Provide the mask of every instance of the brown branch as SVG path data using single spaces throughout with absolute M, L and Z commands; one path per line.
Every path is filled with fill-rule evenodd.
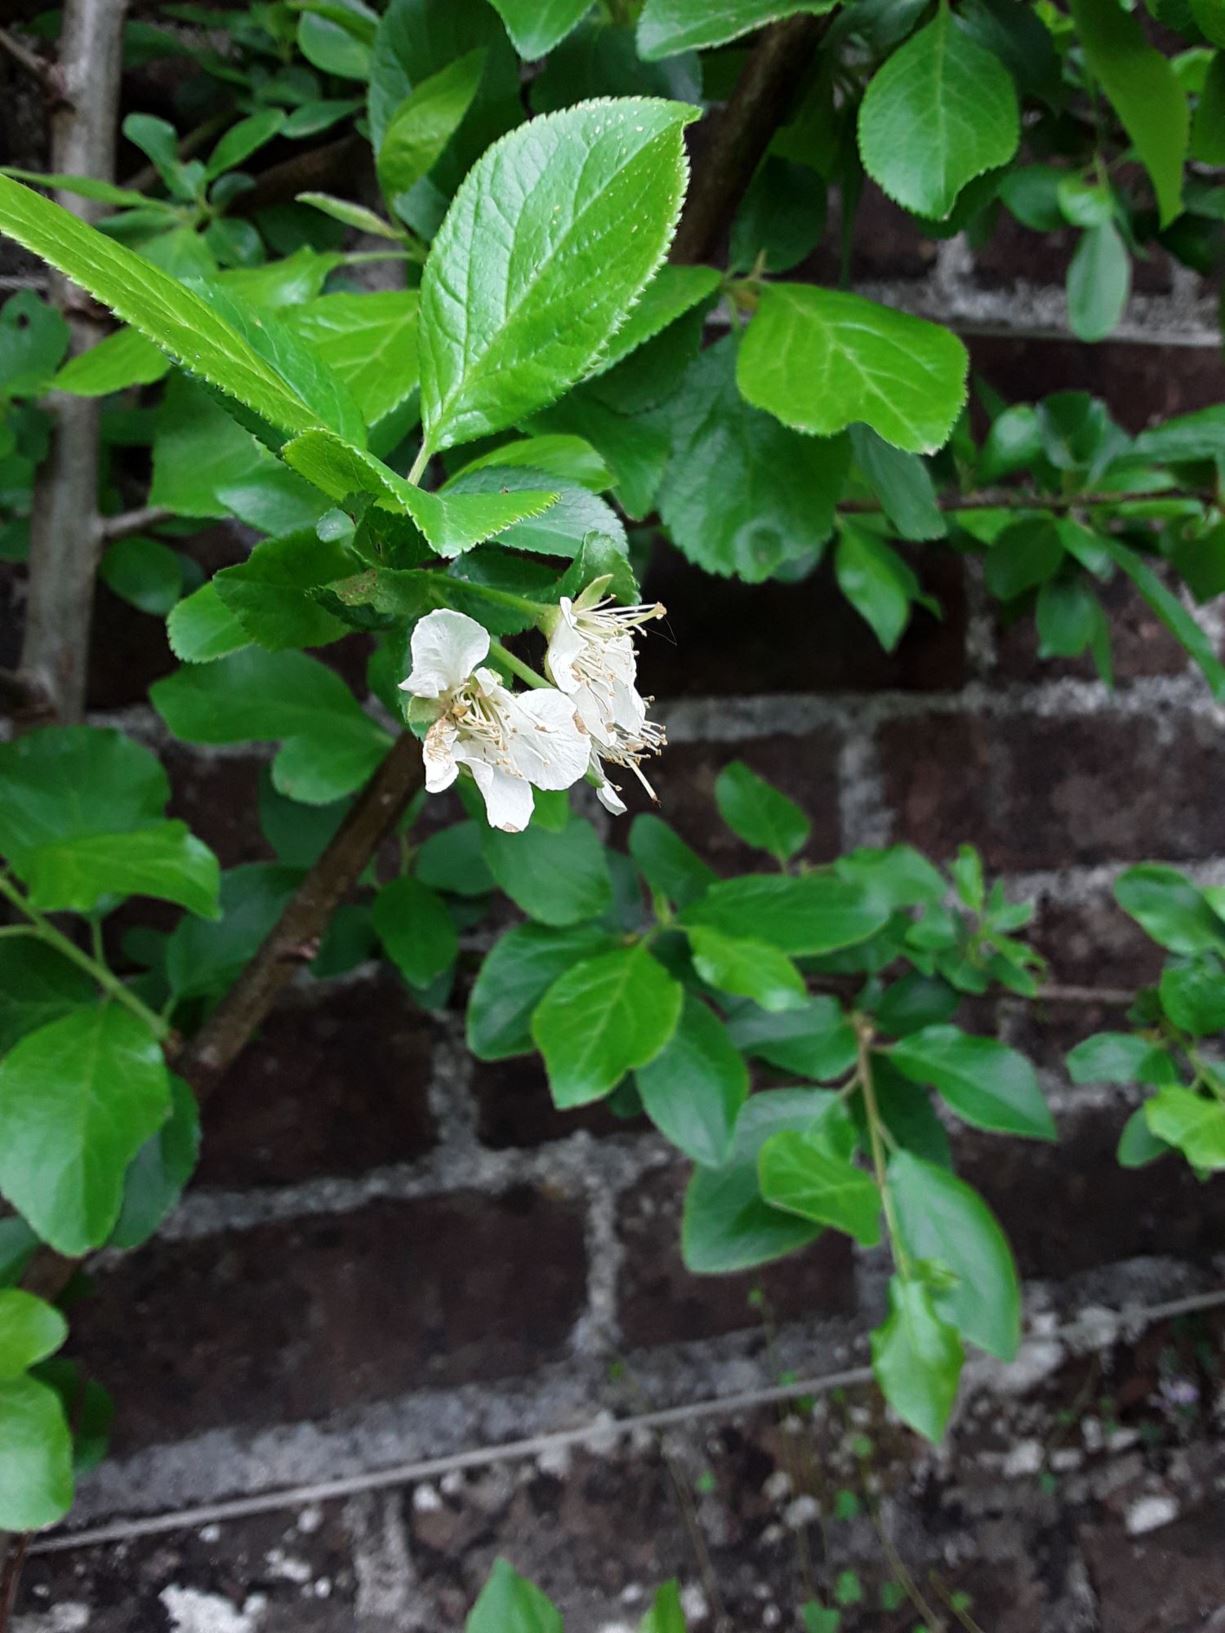
M 1123 504 L 1157 501 L 1191 501 L 1204 504 L 1219 504 L 1222 496 L 1210 489 L 1140 490 L 1070 494 L 1035 494 L 1016 489 L 989 489 L 967 494 L 949 494 L 938 496 L 936 503 L 941 512 L 952 512 L 994 509 L 1043 510 L 1065 512 L 1087 509 L 1113 508 Z M 842 514 L 880 514 L 884 508 L 878 500 L 847 500 L 838 502 L 836 509 Z
M 0 28 L 0 49 L 41 85 L 48 94 L 54 95 L 57 91 L 56 77 L 53 65 L 26 45 L 6 28 Z
M 245 217 L 269 206 L 293 201 L 300 191 L 353 191 L 356 176 L 369 164 L 370 148 L 364 139 L 354 133 L 333 142 L 299 153 L 261 173 L 251 189 L 235 198 L 228 210 L 228 214 Z
M 174 516 L 173 510 L 165 506 L 149 505 L 101 518 L 98 525 L 99 538 L 105 545 L 155 527 Z
M 750 56 L 727 106 L 712 121 L 669 257 L 675 263 L 699 262 L 711 258 L 777 128 L 786 120 L 823 35 L 827 20 L 799 14 L 766 28 Z

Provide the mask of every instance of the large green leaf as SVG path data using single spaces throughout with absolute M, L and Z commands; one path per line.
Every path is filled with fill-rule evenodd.
M 21 1289 L 0 1289 L 0 1383 L 17 1377 L 61 1347 L 67 1337 L 68 1327 L 61 1313 L 43 1300 Z
M 772 1206 L 806 1219 L 844 1231 L 869 1248 L 880 1241 L 881 1194 L 873 1178 L 820 1138 L 785 1129 L 769 1137 L 759 1155 L 759 1176 L 762 1198 Z
M 894 1067 L 912 1081 L 934 1087 L 961 1118 L 974 1127 L 1052 1141 L 1057 1137 L 1054 1121 L 1039 1088 L 1034 1069 L 1025 1056 L 991 1038 L 969 1035 L 950 1025 L 934 1025 L 915 1032 L 895 1044 L 888 1057 Z
M 368 425 L 373 425 L 409 398 L 420 380 L 417 335 L 419 296 L 415 290 L 388 290 L 361 294 L 345 292 L 323 295 L 300 306 L 288 315 L 295 332 L 311 343 L 326 365 L 344 382 Z
M 129 1249 L 140 1245 L 152 1236 L 177 1201 L 197 1165 L 200 1143 L 200 1122 L 195 1096 L 183 1079 L 172 1073 L 170 1077 L 171 1115 L 138 1151 L 125 1176 L 122 1207 L 115 1228 L 109 1238 L 108 1246 Z
M 168 778 L 152 752 L 114 730 L 76 726 L 43 728 L 0 746 L 0 851 L 20 873 L 30 856 L 41 847 L 99 834 L 125 833 L 159 822 L 169 796 Z
M 0 1528 L 18 1533 L 51 1525 L 67 1512 L 73 1501 L 72 1438 L 58 1397 L 53 1389 L 33 1378 L 21 1378 L 0 1384 Z
M 96 995 L 96 988 L 87 974 L 49 946 L 33 937 L 0 940 L 0 1055 L 6 1053 L 18 1039 L 92 1000 Z
M 1171 1085 L 1161 1089 L 1143 1108 L 1149 1131 L 1168 1144 L 1176 1147 L 1199 1169 L 1210 1171 L 1225 1169 L 1225 1103 L 1218 1098 L 1203 1096 L 1185 1088 Z
M 913 453 L 932 453 L 948 440 L 965 400 L 968 359 L 964 344 L 946 328 L 846 292 L 797 284 L 774 284 L 763 290 L 759 307 L 741 346 L 736 375 L 745 398 L 798 431 L 828 437 L 859 421 L 867 424 L 890 444 Z
M 108 896 L 144 896 L 174 902 L 205 918 L 218 917 L 219 864 L 213 852 L 180 821 L 167 821 L 131 832 L 80 835 L 37 847 L 25 857 L 24 870 L 32 905 L 42 911 L 92 912 Z
M 458 953 L 458 941 L 454 923 L 441 897 L 414 877 L 403 876 L 382 887 L 375 898 L 372 913 L 374 928 L 388 956 L 411 986 L 424 988 L 452 966 Z
M 499 1558 L 495 1562 L 490 1576 L 465 1624 L 465 1633 L 562 1633 L 561 1617 L 542 1592 L 524 1577 L 520 1576 L 506 1560 Z
M 109 1004 L 78 1010 L 23 1038 L 0 1065 L 0 1193 L 61 1253 L 77 1256 L 105 1241 L 119 1216 L 126 1166 L 170 1112 L 168 1077 L 160 1046 L 143 1022 L 122 1006 Z
M 1020 128 L 1016 91 L 1011 77 L 996 54 L 975 43 L 942 3 L 932 21 L 887 58 L 870 83 L 859 109 L 858 129 L 859 145 L 865 169 L 890 197 L 918 215 L 941 221 L 950 215 L 959 193 L 972 178 L 1009 162 L 1018 147 Z
M 556 928 L 528 923 L 507 931 L 487 954 L 469 998 L 466 1014 L 467 1044 L 477 1059 L 496 1060 L 531 1052 L 534 1047 L 530 1029 L 531 1014 L 547 990 L 571 967 L 614 948 L 614 938 L 599 925 L 585 924 Z
M 575 28 L 590 8 L 590 0 L 491 0 L 503 21 L 519 55 L 529 61 L 542 58 Z
M 955 1400 L 964 1354 L 957 1330 L 938 1316 L 930 1289 L 922 1280 L 893 1277 L 890 1283 L 890 1315 L 880 1329 L 871 1336 L 873 1370 L 889 1404 L 905 1422 L 932 1441 L 941 1439 Z
M 737 342 L 730 337 L 703 351 L 686 372 L 680 390 L 668 405 L 673 450 L 658 497 L 660 513 L 678 549 L 706 570 L 755 582 L 767 579 L 788 562 L 809 560 L 818 555 L 829 536 L 849 462 L 849 449 L 844 439 L 817 446 L 743 400 L 736 381 Z
M 427 449 L 437 450 L 507 427 L 555 399 L 587 373 L 663 259 L 679 212 L 685 176 L 682 130 L 697 112 L 684 104 L 629 98 L 590 103 L 539 118 L 497 142 L 466 177 L 433 243 L 421 286 L 422 409 Z
M 802 809 L 793 801 L 754 772 L 743 761 L 733 761 L 720 772 L 715 783 L 715 801 L 724 822 L 749 845 L 765 850 L 782 862 L 787 861 L 805 845 L 811 831 L 811 823 Z
M 321 423 L 320 416 L 265 358 L 199 295 L 126 246 L 92 228 L 56 204 L 0 174 L 0 228 L 77 283 L 163 349 L 181 365 L 254 412 L 260 420 L 282 432 L 294 433 Z
M 638 35 L 639 49 L 644 59 L 651 61 L 686 51 L 720 45 L 774 21 L 802 12 L 819 14 L 831 10 L 838 0 L 646 0 L 639 22 Z
M 1071 11 L 1087 65 L 1113 105 L 1154 185 L 1162 226 L 1167 226 L 1182 209 L 1182 174 L 1189 138 L 1189 115 L 1186 97 L 1168 60 L 1148 42 L 1138 19 L 1124 11 L 1116 0 L 1071 0 Z
M 817 1081 L 828 1081 L 843 1076 L 856 1063 L 857 1043 L 855 1032 L 839 1001 L 828 995 L 810 996 L 802 1007 L 771 1013 L 749 1004 L 732 1015 L 729 1024 L 731 1037 L 738 1048 L 786 1072 Z
M 890 1160 L 887 1180 L 905 1247 L 912 1259 L 935 1262 L 955 1274 L 956 1284 L 936 1295 L 938 1307 L 966 1339 L 1004 1360 L 1013 1359 L 1020 1339 L 1020 1291 L 1014 1259 L 1001 1226 L 978 1193 L 950 1172 L 901 1149 Z
M 744 1060 L 729 1038 L 726 1027 L 708 1007 L 690 994 L 686 994 L 678 1027 L 663 1051 L 636 1073 L 637 1086 L 649 1118 L 668 1139 L 695 1162 L 717 1167 L 727 1159 L 738 1115 L 748 1093 L 749 1079 Z
M 806 1000 L 806 987 L 802 975 L 786 954 L 758 939 L 728 936 L 721 931 L 705 926 L 694 926 L 689 932 L 694 968 L 702 980 L 718 991 L 750 999 L 763 1009 L 772 1012 L 802 1007 Z
M 752 874 L 713 884 L 705 896 L 685 910 L 681 922 L 686 926 L 709 926 L 728 936 L 764 941 L 793 956 L 815 956 L 837 951 L 869 939 L 888 919 L 888 910 L 866 900 L 863 890 L 825 873 L 813 873 L 794 877 Z
M 216 594 L 250 640 L 271 651 L 326 645 L 348 633 L 348 627 L 325 610 L 310 591 L 352 573 L 356 560 L 339 542 L 321 540 L 313 529 L 304 529 L 276 538 L 267 539 L 258 544 L 245 561 L 217 572 L 211 582 Z
M 565 1109 L 605 1097 L 628 1071 L 648 1065 L 663 1049 L 678 1026 L 684 993 L 682 988 L 641 944 L 613 951 L 575 965 L 549 988 L 532 1017 L 532 1036 L 544 1059 L 555 1104 Z
M 1212 949 L 1225 952 L 1225 923 L 1209 904 L 1202 891 L 1178 870 L 1162 864 L 1148 863 L 1135 866 L 1122 873 L 1115 884 L 1115 896 L 1120 906 L 1135 919 L 1152 939 L 1175 953 L 1192 953 Z
M 484 826 L 481 832 L 482 854 L 495 879 L 513 902 L 534 919 L 549 926 L 570 926 L 603 913 L 612 902 L 611 884 L 604 849 L 589 821 L 573 818 L 557 833 L 534 823 L 521 833 L 507 833 Z

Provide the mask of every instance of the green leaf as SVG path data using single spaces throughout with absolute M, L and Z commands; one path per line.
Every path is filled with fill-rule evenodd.
M 1193 960 L 1167 963 L 1160 980 L 1159 991 L 1162 1007 L 1175 1026 L 1197 1038 L 1210 1036 L 1225 1029 L 1225 972 L 1218 958 L 1202 954 Z
M 305 191 L 296 194 L 296 201 L 319 211 L 330 218 L 359 231 L 398 242 L 403 242 L 403 232 L 386 221 L 374 211 L 362 205 L 324 193 L 313 191 Z
M 685 910 L 681 920 L 683 927 L 704 926 L 718 930 L 728 937 L 763 940 L 793 956 L 819 956 L 867 941 L 887 920 L 889 912 L 865 901 L 863 890 L 830 875 L 816 872 L 795 877 L 749 875 L 713 884 L 705 897 Z
M 749 1081 L 743 1058 L 730 1040 L 726 1027 L 703 1002 L 685 993 L 681 1018 L 671 1039 L 654 1060 L 637 1071 L 636 1082 L 646 1112 L 660 1132 L 695 1162 L 717 1167 L 727 1159 L 738 1115 L 748 1093 Z
M 48 1243 L 65 1255 L 78 1256 L 106 1240 L 119 1215 L 126 1167 L 147 1138 L 162 1124 L 170 1109 L 168 1077 L 160 1046 L 141 1020 L 117 1004 L 80 1009 L 23 1038 L 0 1064 L 0 1191 Z
M 1015 599 L 1051 578 L 1063 562 L 1064 548 L 1058 528 L 1050 517 L 1036 517 L 1017 522 L 1004 529 L 991 544 L 984 563 L 984 578 L 992 594 L 1005 601 Z
M 687 1626 L 677 1583 L 671 1580 L 657 1590 L 650 1610 L 640 1625 L 639 1633 L 686 1633 Z
M 1208 1171 L 1225 1169 L 1225 1102 L 1213 1097 L 1206 1098 L 1180 1086 L 1166 1086 L 1145 1104 L 1144 1111 L 1149 1130 L 1155 1136 L 1180 1150 L 1195 1167 Z
M 1190 8 L 1193 18 L 1206 38 L 1219 47 L 1225 47 L 1225 0 L 1190 0 Z
M 761 1148 L 770 1136 L 786 1129 L 805 1131 L 828 1106 L 833 1097 L 817 1090 L 773 1090 L 749 1097 L 740 1114 L 729 1160 L 718 1169 L 699 1167 L 692 1176 L 686 1195 L 682 1227 L 682 1249 L 685 1267 L 695 1274 L 724 1274 L 748 1269 L 784 1256 L 814 1241 L 823 1227 L 769 1205 L 760 1195 L 757 1164 Z
M 1195 115 L 1190 142 L 1191 155 L 1202 163 L 1217 166 L 1225 165 L 1225 51 L 1218 51 L 1211 61 Z
M 504 1558 L 495 1561 L 490 1577 L 465 1623 L 465 1633 L 562 1633 L 562 1618 L 537 1587 L 517 1573 Z
M 527 491 L 447 495 L 427 493 L 411 484 L 372 455 L 326 430 L 307 433 L 286 444 L 281 453 L 288 464 L 329 496 L 340 501 L 355 493 L 371 493 L 381 509 L 411 517 L 436 553 L 451 557 L 501 532 L 518 521 L 546 510 L 556 497 L 554 493 Z
M 532 1052 L 533 1046 L 529 1018 L 546 991 L 568 970 L 615 947 L 614 937 L 598 925 L 582 924 L 560 930 L 527 923 L 507 931 L 487 954 L 472 990 L 466 1013 L 467 1045 L 478 1059 L 492 1061 Z
M 941 1439 L 955 1400 L 965 1352 L 956 1329 L 938 1317 L 930 1290 L 920 1279 L 903 1280 L 895 1274 L 890 1281 L 890 1315 L 881 1328 L 871 1335 L 872 1368 L 888 1403 L 903 1421 L 933 1442 Z
M 1020 1339 L 1021 1303 L 1015 1262 L 1001 1226 L 978 1193 L 945 1169 L 901 1149 L 890 1160 L 887 1179 L 904 1244 L 912 1259 L 935 1262 L 956 1275 L 955 1285 L 936 1294 L 937 1307 L 966 1339 L 1005 1361 L 1014 1358 Z
M 682 130 L 698 111 L 680 103 L 629 98 L 595 102 L 540 117 L 503 138 L 479 160 L 461 187 L 432 245 L 421 287 L 422 405 L 426 447 L 434 451 L 504 428 L 551 402 L 588 371 L 662 261 L 679 213 L 685 174 Z
M 170 793 L 166 774 L 151 751 L 113 730 L 76 726 L 43 728 L 0 746 L 0 783 L 5 793 L 0 805 L 0 849 L 22 877 L 29 858 L 42 847 L 97 835 L 127 833 L 159 822 Z
M 340 543 L 320 540 L 313 529 L 305 529 L 258 543 L 247 560 L 217 573 L 211 581 L 221 602 L 234 617 L 247 638 L 269 651 L 322 646 L 347 634 L 349 628 L 325 610 L 309 591 L 350 573 L 356 563 L 350 552 Z
M 606 373 L 638 349 L 670 328 L 678 319 L 715 294 L 721 285 L 717 269 L 703 266 L 665 265 L 657 272 L 601 352 L 593 374 L 595 378 Z
M 786 955 L 761 940 L 731 937 L 717 930 L 698 926 L 688 931 L 695 971 L 704 982 L 720 991 L 748 998 L 767 1011 L 777 1011 L 803 1006 L 806 996 L 805 983 L 799 971 Z
M 880 1240 L 881 1196 L 874 1179 L 819 1139 L 798 1132 L 784 1130 L 769 1137 L 759 1155 L 759 1175 L 762 1198 L 772 1206 L 822 1225 L 831 1226 L 852 1236 L 864 1246 L 875 1246 Z
M 1158 1060 L 1170 1063 L 1165 1051 L 1149 1039 L 1134 1033 L 1105 1032 L 1085 1039 L 1067 1054 L 1066 1064 L 1072 1083 L 1107 1083 L 1130 1084 L 1153 1081 Z
M 763 269 L 774 274 L 785 271 L 803 262 L 820 242 L 825 227 L 827 208 L 827 180 L 809 165 L 768 153 L 755 173 L 733 221 L 729 246 L 729 270 L 749 273 L 760 258 Z
M 39 846 L 25 856 L 24 869 L 32 905 L 43 912 L 68 910 L 87 914 L 102 904 L 107 896 L 145 896 L 176 903 L 205 918 L 217 918 L 220 871 L 215 854 L 180 821 L 168 821 L 132 832 L 82 835 Z
M 416 85 L 392 115 L 380 144 L 377 157 L 377 171 L 383 194 L 393 206 L 399 195 L 406 193 L 433 168 L 465 117 L 474 100 L 484 72 L 486 52 L 481 46 L 448 63 L 445 67 Z
M 370 75 L 370 51 L 368 42 L 329 17 L 306 12 L 298 20 L 297 46 L 307 61 L 324 72 L 342 78 L 365 81 Z
M 168 382 L 155 425 L 153 448 L 153 478 L 149 494 L 150 503 L 190 516 L 222 516 L 229 508 L 221 496 L 222 487 L 246 482 L 268 469 L 277 469 L 275 460 L 205 388 L 176 372 Z
M 41 1027 L 94 999 L 97 990 L 89 976 L 50 947 L 32 937 L 4 939 L 0 944 L 0 1056 L 8 1052 L 20 1037 Z
M 1200 890 L 1180 872 L 1163 864 L 1149 863 L 1129 868 L 1115 882 L 1115 896 L 1120 906 L 1159 944 L 1177 953 L 1193 953 L 1208 949 L 1225 951 L 1225 923 L 1214 913 Z
M 362 293 L 325 294 L 294 309 L 288 317 L 296 333 L 311 343 L 328 368 L 344 382 L 368 425 L 376 424 L 409 398 L 420 380 L 417 335 L 419 296 L 415 290 L 391 290 Z
M 944 537 L 948 529 L 938 506 L 935 488 L 927 467 L 918 456 L 892 447 L 864 424 L 850 427 L 850 438 L 856 464 L 873 492 L 880 501 L 886 516 L 901 537 L 908 540 L 923 541 Z
M 532 1036 L 545 1061 L 553 1100 L 563 1110 L 590 1102 L 609 1094 L 626 1072 L 643 1067 L 659 1055 L 677 1028 L 685 991 L 640 944 L 619 949 L 575 965 L 549 988 L 532 1017 Z
M 857 1043 L 854 1030 L 837 999 L 824 995 L 810 996 L 804 1006 L 773 1014 L 748 1005 L 733 1014 L 728 1025 L 731 1038 L 738 1048 L 786 1072 L 821 1082 L 841 1077 L 856 1063 Z
M 172 652 L 183 662 L 192 663 L 212 662 L 249 644 L 249 639 L 240 622 L 222 600 L 211 580 L 175 606 L 167 621 L 167 634 Z
M 222 918 L 218 923 L 183 917 L 165 944 L 165 975 L 171 991 L 179 1000 L 220 993 L 230 984 L 267 936 L 302 877 L 299 869 L 266 864 L 252 864 L 229 870 L 223 875 L 221 889 Z
M 115 593 L 138 609 L 164 618 L 176 604 L 182 591 L 184 566 L 183 557 L 166 545 L 155 539 L 133 536 L 116 541 L 108 548 L 99 566 L 99 576 Z
M 683 908 L 699 898 L 718 876 L 663 820 L 651 813 L 644 813 L 634 818 L 630 828 L 628 846 L 630 854 L 652 891 L 661 894 L 678 908 Z
M 934 1087 L 957 1114 L 973 1127 L 1051 1141 L 1057 1137 L 1054 1122 L 1040 1091 L 1032 1065 L 1023 1055 L 991 1038 L 972 1036 L 952 1026 L 940 1025 L 923 1028 L 896 1043 L 888 1054 L 892 1065 L 912 1081 Z
M 1080 656 L 1092 642 L 1101 624 L 1102 614 L 1100 603 L 1080 577 L 1073 579 L 1050 578 L 1040 586 L 1035 613 L 1035 619 L 1039 640 L 1039 656 L 1043 658 Z
M 715 781 L 715 799 L 721 816 L 730 829 L 748 844 L 768 852 L 783 863 L 804 847 L 811 832 L 811 823 L 799 806 L 739 760 L 726 765 Z
M 458 954 L 458 940 L 454 923 L 440 897 L 414 877 L 402 876 L 381 888 L 374 900 L 372 912 L 374 928 L 387 954 L 410 986 L 425 988 L 453 965 Z
M 162 378 L 173 365 L 167 355 L 144 335 L 131 327 L 123 327 L 88 350 L 68 359 L 51 382 L 53 388 L 80 396 L 102 396 L 133 385 L 153 383 Z
M 818 14 L 831 10 L 837 0 L 647 0 L 641 14 L 638 30 L 639 51 L 645 60 L 652 61 L 682 52 L 720 45 L 773 21 L 802 12 Z
M 12 1380 L 60 1348 L 67 1338 L 68 1326 L 60 1312 L 39 1298 L 22 1290 L 14 1288 L 0 1291 L 0 1383 Z
M 1225 702 L 1225 667 L 1217 657 L 1212 642 L 1181 602 L 1161 581 L 1144 559 L 1117 539 L 1103 535 L 1100 540 L 1102 547 L 1119 568 L 1131 579 L 1153 612 L 1182 645 L 1205 676 L 1214 698 Z
M 502 890 L 530 917 L 550 926 L 568 926 L 603 913 L 611 903 L 611 885 L 603 847 L 590 823 L 583 819 L 572 819 L 560 833 L 533 825 L 521 833 L 512 834 L 485 827 L 481 833 L 482 855 Z
M 1087 65 L 1111 102 L 1152 181 L 1157 196 L 1161 227 L 1167 226 L 1181 211 L 1182 170 L 1188 147 L 1189 119 L 1187 101 L 1169 61 L 1147 42 L 1139 20 L 1123 11 L 1116 0 L 1070 0 L 1070 8 Z
M 529 61 L 540 59 L 548 53 L 576 27 L 590 8 L 590 0 L 492 0 L 520 57 Z
M 0 1528 L 17 1533 L 49 1526 L 62 1518 L 73 1502 L 72 1438 L 58 1397 L 52 1389 L 29 1377 L 0 1384 Z
M 195 1097 L 187 1084 L 172 1072 L 169 1077 L 171 1111 L 168 1119 L 137 1152 L 125 1176 L 122 1207 L 108 1246 L 129 1250 L 149 1240 L 175 1205 L 197 1164 L 200 1144 L 200 1121 Z
M 800 432 L 829 437 L 856 422 L 866 423 L 888 443 L 914 453 L 933 453 L 948 440 L 965 400 L 968 360 L 962 341 L 945 328 L 846 292 L 799 284 L 773 284 L 763 289 L 757 314 L 748 327 L 740 351 L 736 378 L 746 399 Z
M 835 558 L 835 571 L 841 591 L 871 627 L 881 645 L 889 652 L 895 648 L 909 620 L 912 601 L 922 594 L 918 581 L 907 563 L 887 544 L 874 533 L 846 518 L 839 522 L 839 538 Z
M 492 892 L 497 884 L 480 854 L 480 825 L 474 821 L 464 821 L 428 836 L 423 842 L 414 859 L 414 875 L 431 888 L 462 896 L 480 896 Z
M 280 109 L 265 109 L 235 123 L 218 141 L 206 163 L 206 176 L 210 180 L 239 167 L 248 158 L 281 132 L 287 115 Z
M 673 450 L 658 497 L 659 511 L 678 549 L 706 570 L 755 582 L 765 580 L 789 562 L 810 560 L 820 553 L 832 529 L 835 504 L 841 492 L 849 460 L 849 446 L 841 439 L 814 448 L 809 442 L 742 400 L 736 377 L 737 343 L 731 336 L 703 351 L 686 372 L 678 392 L 668 405 Z
M 1126 1120 L 1118 1142 L 1116 1158 L 1121 1167 L 1131 1169 L 1140 1168 L 1170 1153 L 1171 1146 L 1150 1131 L 1146 1117 L 1146 1107 L 1142 1105 L 1136 1108 Z
M 0 226 L 20 243 L 72 279 L 169 354 L 179 364 L 249 409 L 275 430 L 293 433 L 322 423 L 319 416 L 277 370 L 202 297 L 140 255 L 94 229 L 59 206 L 6 177 L 0 175 Z
M 995 54 L 975 43 L 942 3 L 932 21 L 890 56 L 872 79 L 860 105 L 858 120 L 859 147 L 865 169 L 890 197 L 913 213 L 939 221 L 950 215 L 959 193 L 972 178 L 1008 163 L 1017 150 L 1020 134 L 1019 112 L 1013 79 Z
M 1131 288 L 1131 257 L 1113 220 L 1091 227 L 1083 233 L 1069 267 L 1067 278 L 1068 317 L 1071 330 L 1081 341 L 1094 342 L 1104 339 L 1115 329 L 1126 308 Z
M 0 167 L 0 174 L 42 187 L 67 192 L 102 203 L 123 207 L 151 210 L 173 220 L 175 215 L 174 207 L 166 201 L 152 199 L 137 191 L 93 178 L 63 173 L 36 172 L 10 166 Z
M 29 290 L 22 290 L 8 298 L 0 309 L 0 403 L 6 398 L 39 396 L 48 389 L 69 343 L 70 331 L 62 315 Z

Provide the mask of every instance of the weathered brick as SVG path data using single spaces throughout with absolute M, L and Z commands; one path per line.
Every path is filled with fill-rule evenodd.
M 483 1144 L 495 1149 L 533 1146 L 566 1137 L 581 1129 L 601 1137 L 632 1132 L 648 1126 L 644 1118 L 628 1120 L 617 1118 L 603 1102 L 563 1112 L 554 1105 L 540 1058 L 534 1055 L 490 1063 L 474 1063 L 472 1085 L 478 1116 L 478 1136 Z
M 1002 206 L 997 212 L 989 241 L 975 248 L 972 276 L 975 282 L 986 288 L 1014 288 L 1019 277 L 1030 285 L 1063 288 L 1070 262 L 1082 235 L 1078 230 L 1068 228 L 1048 233 L 1037 233 L 1025 227 Z M 1134 289 L 1144 293 L 1167 294 L 1171 288 L 1172 269 L 1169 257 L 1160 248 L 1151 248 L 1145 256 L 1132 259 Z
M 1175 1522 L 1151 1533 L 1130 1538 L 1121 1524 L 1086 1526 L 1079 1533 L 1099 1605 L 1100 1627 L 1112 1633 L 1190 1633 L 1190 1629 L 1218 1624 L 1225 1605 L 1225 1574 L 1221 1546 L 1225 1531 L 1225 1502 L 1217 1495 Z
M 122 1402 L 114 1443 L 117 1452 L 214 1428 L 313 1419 L 425 1386 L 457 1384 L 518 1374 L 564 1354 L 572 1326 L 584 1306 L 586 1269 L 582 1218 L 578 1207 L 522 1186 L 498 1197 L 469 1192 L 408 1201 L 374 1201 L 354 1212 L 268 1223 L 233 1235 L 157 1241 L 97 1278 L 95 1292 L 74 1310 L 74 1349 Z
M 1112 650 L 1116 679 L 1121 683 L 1141 677 L 1184 673 L 1190 665 L 1185 649 L 1156 618 L 1130 582 L 1119 579 L 1095 589 L 1109 617 Z M 997 618 L 997 677 L 1007 681 L 1047 681 L 1067 677 L 1092 680 L 1098 675 L 1091 656 L 1074 659 L 1039 658 L 1036 625 L 1031 607 L 1008 623 Z
M 619 1294 L 621 1325 L 627 1344 L 635 1347 L 693 1340 L 741 1329 L 763 1329 L 763 1314 L 749 1303 L 751 1292 L 761 1288 L 772 1318 L 780 1320 L 847 1314 L 856 1306 L 850 1240 L 831 1231 L 805 1250 L 763 1269 L 728 1276 L 696 1277 L 683 1266 L 680 1250 L 680 1218 L 687 1171 L 679 1166 L 648 1175 L 622 1200 L 617 1227 L 625 1251 Z
M 435 1141 L 428 1097 L 434 1028 L 396 978 L 388 974 L 373 982 L 342 986 L 317 1002 L 298 1004 L 275 1013 L 219 1085 L 207 1108 L 203 1149 L 197 1183 L 230 1187 L 294 1183 L 316 1177 L 350 1175 L 420 1157 Z
M 972 715 L 938 715 L 898 719 L 883 725 L 878 740 L 888 803 L 896 814 L 896 838 L 907 840 L 937 859 L 955 853 L 959 841 L 982 843 L 988 831 L 988 783 L 990 775 L 989 726 Z
M 1088 901 L 1068 901 L 1056 893 L 1042 896 L 1029 938 L 1049 961 L 1052 980 L 1073 984 L 1135 989 L 1157 980 L 1165 954 L 1107 894 Z
M 260 830 L 258 805 L 260 777 L 269 760 L 259 752 L 212 755 L 198 753 L 192 746 L 170 739 L 161 748 L 158 754 L 171 780 L 172 793 L 168 814 L 187 823 L 194 833 L 215 851 L 224 867 L 274 859 L 272 850 Z

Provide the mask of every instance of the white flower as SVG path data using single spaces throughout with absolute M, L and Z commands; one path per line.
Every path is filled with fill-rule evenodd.
M 424 702 L 433 716 L 424 744 L 426 787 L 429 792 L 442 792 L 456 780 L 460 765 L 467 765 L 483 797 L 491 826 L 516 833 L 527 827 L 533 808 L 531 785 L 552 791 L 567 788 L 585 774 L 590 762 L 590 745 L 573 701 L 551 687 L 513 694 L 492 670 L 479 666 L 490 650 L 489 634 L 477 621 L 447 608 L 425 615 L 414 628 L 411 643 L 413 668 L 400 687 Z
M 621 815 L 626 809 L 604 768 L 604 762 L 630 767 L 653 800 L 656 795 L 639 767 L 642 758 L 659 752 L 667 740 L 662 726 L 647 720 L 647 702 L 637 691 L 637 661 L 632 631 L 648 621 L 665 616 L 662 604 L 618 607 L 598 596 L 606 580 L 597 580 L 574 601 L 563 597 L 545 658 L 545 669 L 558 687 L 571 698 L 590 739 L 590 770 L 596 779 L 598 796 L 609 811 Z

